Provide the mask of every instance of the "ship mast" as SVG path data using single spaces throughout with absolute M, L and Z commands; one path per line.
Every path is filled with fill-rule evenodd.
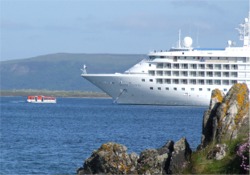
M 237 27 L 236 29 L 238 30 L 239 34 L 240 41 L 241 39 L 243 42 L 243 47 L 250 47 L 250 12 L 249 10 L 248 17 L 247 19 L 246 17 L 244 23 L 240 24 L 238 29 Z

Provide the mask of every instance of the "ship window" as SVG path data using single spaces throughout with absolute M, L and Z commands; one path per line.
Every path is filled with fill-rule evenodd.
M 165 83 L 167 84 L 171 84 L 171 80 L 169 79 L 165 79 Z
M 151 64 L 149 64 L 149 67 L 151 67 Z
M 237 83 L 237 80 L 233 80 L 231 81 L 232 83 L 233 84 Z
M 153 87 L 150 87 L 150 90 L 153 90 Z
M 161 90 L 161 87 L 158 87 L 158 90 Z
M 162 76 L 163 75 L 163 71 L 158 71 L 156 72 L 158 76 Z
M 197 67 L 197 65 L 195 64 L 190 64 L 190 68 L 192 69 L 196 69 Z
M 198 72 L 198 76 L 203 77 L 205 76 L 205 72 L 200 72 L 202 71 Z
M 225 64 L 227 65 L 223 65 L 223 69 L 228 70 L 229 69 L 229 65 Z
M 164 74 L 167 76 L 171 76 L 171 71 L 164 71 Z
M 188 69 L 188 64 L 183 64 L 180 66 L 184 69 Z
M 199 88 L 199 91 L 202 91 L 202 88 Z
M 163 83 L 163 79 L 156 79 L 156 83 L 161 84 Z
M 205 83 L 205 80 L 198 80 L 198 83 L 202 85 L 206 84 Z
M 229 80 L 223 80 L 223 85 L 229 85 Z
M 211 80 L 206 80 L 206 84 L 211 85 L 213 84 L 213 81 Z
M 148 80 L 151 82 L 153 82 L 153 79 Z
M 225 93 L 227 90 L 228 89 L 224 89 Z
M 158 63 L 157 66 L 157 68 L 163 68 L 163 63 Z
M 201 69 L 205 69 L 205 65 L 203 64 L 199 64 L 199 68 Z
M 207 76 L 210 77 L 214 76 L 213 75 L 213 72 L 207 72 Z
M 175 69 L 179 69 L 179 64 L 173 64 L 173 68 Z
M 207 67 L 207 69 L 213 69 L 213 65 L 212 64 L 208 64 Z
M 177 88 L 176 87 L 172 89 L 176 90 L 174 91 L 177 91 Z
M 185 91 L 185 88 L 182 88 L 183 91 Z
M 215 69 L 220 70 L 221 69 L 221 65 L 220 64 L 216 64 L 215 66 L 214 64 Z
M 223 72 L 223 77 L 229 77 L 229 72 Z
M 231 72 L 231 77 L 237 77 L 237 72 Z
M 142 79 L 142 82 L 145 82 L 145 79 Z
M 187 84 L 187 80 L 186 79 L 182 79 L 181 81 L 183 84 Z
M 221 72 L 215 72 L 214 75 L 216 77 L 221 77 Z
M 196 84 L 196 80 L 194 79 L 189 80 L 190 82 L 190 84 Z
M 173 61 L 176 62 L 177 62 L 177 58 L 178 57 L 174 56 Z
M 194 88 L 191 88 L 191 91 L 194 91 Z
M 190 74 L 192 76 L 196 76 L 196 72 L 195 71 L 191 71 Z
M 214 83 L 214 84 L 218 85 L 221 85 L 221 81 L 219 80 L 215 80 Z
M 179 79 L 173 79 L 173 83 L 175 84 L 179 84 Z
M 173 71 L 173 76 L 179 76 L 179 71 Z
M 170 63 L 166 63 L 168 64 L 165 64 L 166 69 L 167 68 L 171 68 L 171 64 Z
M 209 88 L 207 88 L 207 91 L 211 91 L 211 89 Z
M 164 88 L 167 90 L 169 90 L 169 87 Z
M 232 69 L 236 70 L 238 68 L 237 65 L 232 65 L 232 67 L 231 65 Z

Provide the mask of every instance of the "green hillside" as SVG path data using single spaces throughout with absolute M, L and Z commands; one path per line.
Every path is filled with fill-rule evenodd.
M 99 91 L 99 89 L 94 86 L 80 76 L 83 64 L 87 65 L 87 69 L 88 73 L 108 73 L 123 72 L 139 61 L 145 57 L 145 55 L 133 54 L 77 54 L 60 53 L 56 54 L 45 55 L 26 59 L 6 61 L 1 61 L 0 64 L 1 86 L 1 90 L 22 89 L 36 89 L 59 90 L 70 90 L 93 91 Z

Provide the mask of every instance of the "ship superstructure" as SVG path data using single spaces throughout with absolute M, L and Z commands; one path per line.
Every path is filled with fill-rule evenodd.
M 148 53 L 148 58 L 144 59 L 123 73 L 107 74 L 87 74 L 85 67 L 81 76 L 88 80 L 112 97 L 115 102 L 121 104 L 143 104 L 166 105 L 187 105 L 204 106 L 208 105 L 212 90 L 217 88 L 226 93 L 234 83 L 246 83 L 250 88 L 250 12 L 249 15 L 241 25 L 237 29 L 240 35 L 240 39 L 243 40 L 243 47 L 237 47 L 233 46 L 232 41 L 228 41 L 228 47 L 221 49 L 214 49 L 192 48 L 192 38 L 188 37 L 184 38 L 183 42 L 179 42 L 178 47 L 165 51 L 156 51 Z

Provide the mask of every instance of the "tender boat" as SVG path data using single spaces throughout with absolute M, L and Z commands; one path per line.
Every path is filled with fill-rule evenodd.
M 56 103 L 56 99 L 55 97 L 47 96 L 37 95 L 39 96 L 28 96 L 27 101 L 27 102 L 32 103 Z

